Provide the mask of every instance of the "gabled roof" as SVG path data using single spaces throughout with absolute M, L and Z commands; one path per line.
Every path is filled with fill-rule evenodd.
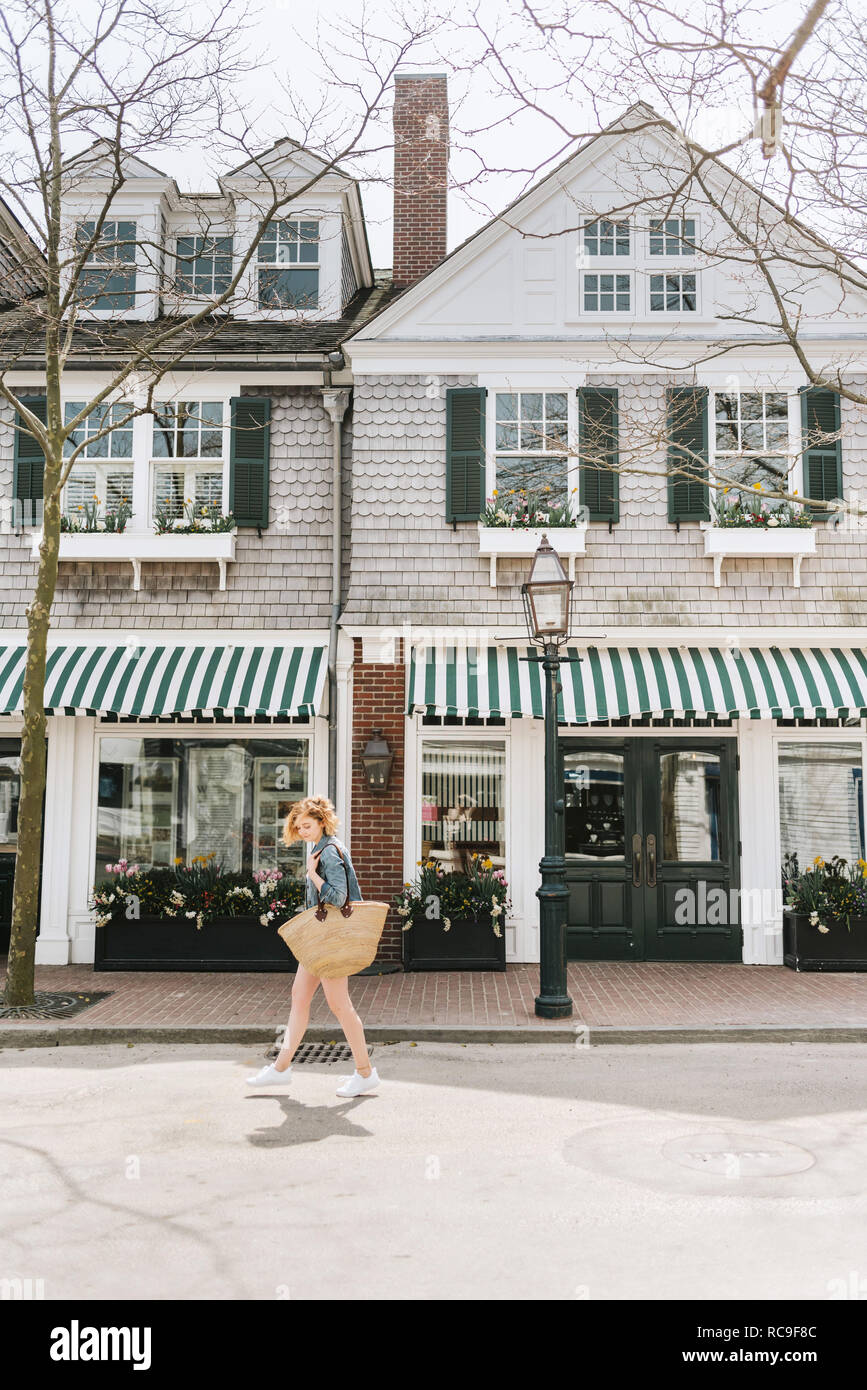
M 261 153 L 246 160 L 238 166 L 228 171 L 220 177 L 230 178 L 248 171 L 256 171 L 261 165 L 276 164 L 282 159 L 290 160 L 294 156 L 300 155 L 324 168 L 328 167 L 331 163 L 327 158 L 304 146 L 289 137 L 282 137 Z M 340 177 L 358 182 L 337 166 L 332 166 L 332 172 Z
M 626 136 L 647 129 L 672 136 L 679 135 L 674 124 L 646 103 L 639 100 L 604 128 L 581 141 L 576 148 L 538 181 L 515 198 L 503 209 L 469 236 L 403 292 L 401 309 L 411 310 L 417 301 L 422 299 L 429 289 L 432 278 L 442 275 L 443 268 L 457 261 L 467 261 L 472 257 L 468 249 L 481 239 L 492 235 L 498 228 L 507 232 L 509 215 L 526 203 L 543 195 L 547 187 L 555 183 L 564 170 L 575 164 L 596 144 L 605 138 Z M 785 218 L 788 226 L 811 241 L 816 249 L 832 255 L 864 279 L 864 285 L 867 290 L 867 276 L 864 269 L 843 256 L 816 232 L 795 218 L 766 194 L 751 184 L 717 157 L 693 141 L 691 146 L 711 166 L 735 182 L 754 199 L 765 204 Z M 366 330 L 393 305 L 384 306 L 362 326 Z
M 28 300 L 42 293 L 45 288 L 35 269 L 35 263 L 46 263 L 43 252 L 6 202 L 0 197 L 0 309 Z

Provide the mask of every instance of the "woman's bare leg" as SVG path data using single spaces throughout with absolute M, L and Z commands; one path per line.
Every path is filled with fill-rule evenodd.
M 277 1071 L 284 1071 L 290 1064 L 308 1026 L 310 1004 L 320 983 L 320 979 L 308 971 L 299 963 L 296 972 L 291 995 L 292 999 L 290 1015 L 287 1023 L 283 1046 L 273 1064 Z
M 356 1069 L 361 1076 L 369 1076 L 372 1070 L 367 1049 L 362 1022 L 350 1000 L 348 989 L 348 977 L 342 977 L 335 979 L 322 979 L 321 983 L 330 1009 L 339 1022 L 353 1053 Z

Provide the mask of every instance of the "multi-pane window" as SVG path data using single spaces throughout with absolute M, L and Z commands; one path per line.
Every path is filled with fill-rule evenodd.
M 695 219 L 689 218 L 672 217 L 661 219 L 649 219 L 649 255 L 654 256 L 695 255 Z
M 179 293 L 202 297 L 222 294 L 227 290 L 232 278 L 232 264 L 233 240 L 231 236 L 188 236 L 176 237 L 176 285 Z
M 112 221 L 103 222 L 98 239 L 88 255 L 80 272 L 77 290 L 81 305 L 87 309 L 121 311 L 133 308 L 135 303 L 136 269 L 136 223 L 132 221 Z M 78 249 L 83 250 L 93 236 L 96 226 L 95 221 L 83 221 L 77 225 L 76 236 Z
M 518 392 L 497 392 L 495 421 L 496 483 L 499 494 L 521 489 L 537 497 L 544 492 L 548 502 L 565 504 L 567 493 L 568 400 L 565 392 L 522 391 Z
M 130 403 L 120 403 L 95 407 L 64 443 L 64 456 L 69 458 L 77 444 L 84 443 L 84 448 L 73 465 L 63 490 L 62 507 L 70 517 L 83 517 L 87 505 L 97 500 L 99 512 L 115 511 L 122 502 L 131 503 L 133 467 L 133 426 Z M 80 413 L 86 403 L 67 401 L 64 407 L 64 420 L 67 425 Z M 101 437 L 94 437 L 105 430 Z
M 650 308 L 652 312 L 691 312 L 697 310 L 696 273 L 667 273 L 665 274 L 651 274 L 650 279 Z
M 319 222 L 315 220 L 296 220 L 269 221 L 258 247 L 258 290 L 259 306 L 263 308 L 282 308 L 310 309 L 318 307 L 319 279 Z
M 630 230 L 628 222 L 603 219 L 584 223 L 584 251 L 589 256 L 630 255 Z
M 853 863 L 865 855 L 862 752 L 860 742 L 817 742 L 780 743 L 778 754 L 778 784 L 781 858 L 796 854 L 800 870 L 809 869 L 818 855 L 830 861 L 837 854 Z
M 715 429 L 715 456 L 721 481 L 725 486 L 730 480 L 772 491 L 788 490 L 791 470 L 795 461 L 789 450 L 788 398 L 785 392 L 759 390 L 743 392 L 717 392 L 714 397 Z
M 629 312 L 631 308 L 631 276 L 627 274 L 607 274 L 585 273 L 583 280 L 583 303 L 585 312 Z
M 186 504 L 194 504 L 197 510 L 213 506 L 222 509 L 223 495 L 223 437 L 224 403 L 211 401 L 182 401 L 161 403 L 154 413 L 152 455 L 153 460 L 170 459 L 173 463 L 154 463 L 153 510 L 163 512 L 173 519 L 183 518 Z

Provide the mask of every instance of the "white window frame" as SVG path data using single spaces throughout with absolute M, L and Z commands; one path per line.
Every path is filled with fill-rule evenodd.
M 496 448 L 496 398 L 498 394 L 565 394 L 567 401 L 567 422 L 566 468 L 567 496 L 575 501 L 573 510 L 577 512 L 580 483 L 580 462 L 578 456 L 578 399 L 576 386 L 538 385 L 488 387 L 488 408 L 486 412 L 486 498 L 491 497 L 497 485 L 497 454 L 505 452 Z M 519 451 L 518 456 L 527 456 L 528 451 Z
M 675 253 L 661 252 L 651 252 L 651 236 L 659 234 L 653 231 L 651 224 L 655 221 L 667 222 L 676 219 L 682 227 L 683 222 L 688 220 L 693 222 L 694 232 L 691 239 L 695 245 L 700 245 L 700 224 L 697 215 L 680 212 L 668 215 L 661 215 L 656 218 L 648 216 L 645 234 L 645 255 L 648 266 L 682 265 L 685 261 L 688 267 L 697 261 L 698 254 L 695 250 L 689 249 Z M 667 235 L 663 230 L 662 235 Z
M 469 727 L 423 725 L 421 713 L 414 715 L 415 755 L 413 763 L 414 785 L 407 788 L 405 803 L 407 823 L 405 827 L 404 880 L 412 880 L 416 877 L 418 861 L 421 855 L 421 811 L 423 742 L 435 742 L 474 743 L 478 742 L 499 743 L 504 744 L 503 798 L 505 876 L 511 885 L 516 875 L 512 864 L 513 852 L 510 811 L 511 779 L 511 720 L 507 719 L 504 725 L 495 727 L 481 725 Z
M 614 316 L 621 318 L 634 317 L 636 313 L 636 286 L 637 272 L 634 267 L 626 265 L 619 268 L 610 269 L 596 266 L 582 270 L 580 278 L 580 304 L 582 317 L 593 319 Z M 613 290 L 615 301 L 615 307 L 611 309 L 590 309 L 585 306 L 585 287 L 588 274 L 599 278 L 610 274 L 615 282 Z M 616 306 L 617 295 L 623 292 L 618 290 L 616 281 L 618 276 L 628 279 L 630 308 L 619 310 Z M 599 299 L 605 292 L 599 284 L 596 292 Z
M 257 245 L 256 251 L 253 290 L 255 303 L 258 314 L 285 314 L 290 313 L 321 316 L 323 306 L 323 294 L 322 273 L 323 269 L 322 246 L 322 228 L 324 217 L 320 211 L 306 216 L 298 214 L 268 219 L 275 224 L 299 224 L 299 249 L 302 242 L 300 236 L 300 223 L 315 222 L 317 226 L 317 258 L 315 262 L 299 260 L 295 262 L 261 261 L 264 237 L 264 232 Z M 285 305 L 261 302 L 260 287 L 260 270 L 296 270 L 317 271 L 317 304 L 308 306 Z
M 132 304 L 124 308 L 97 308 L 93 302 L 82 303 L 78 311 L 87 318 L 99 320 L 124 320 L 130 316 L 137 317 L 141 315 L 145 299 L 150 291 L 142 290 L 141 277 L 144 267 L 142 259 L 144 249 L 140 242 L 142 217 L 140 212 L 125 213 L 115 210 L 103 222 L 102 235 L 108 225 L 116 226 L 120 223 L 132 223 L 134 230 L 133 259 L 127 262 L 102 262 L 89 259 L 83 262 L 79 274 L 79 288 L 82 276 L 88 271 L 115 264 L 118 269 L 129 268 L 133 273 L 133 286 L 131 291 L 122 291 L 131 295 Z M 86 223 L 95 223 L 99 218 L 78 213 L 72 217 L 73 249 L 77 247 L 78 229 Z M 99 242 L 91 249 L 90 256 L 98 249 Z M 90 233 L 86 239 L 90 240 Z
M 794 464 L 790 474 L 790 491 L 797 490 L 799 496 L 804 497 L 802 440 L 801 433 L 801 398 L 797 387 L 752 383 L 738 394 L 745 394 L 757 391 L 787 395 L 789 444 L 787 452 L 790 457 L 794 456 Z M 715 488 L 717 455 L 716 440 L 716 420 L 715 399 L 717 394 L 736 394 L 722 387 L 711 385 L 708 391 L 708 462 L 711 487 L 710 495 L 712 512 L 716 495 Z M 720 464 L 724 467 L 724 460 L 737 460 L 738 455 L 720 454 Z
M 198 258 L 194 256 L 188 269 L 184 270 L 178 254 L 178 241 L 184 238 L 203 241 L 225 239 L 231 243 L 231 251 L 227 254 L 230 262 L 229 277 L 229 284 L 234 273 L 235 255 L 235 239 L 231 230 L 214 230 L 204 233 L 199 230 L 188 230 L 174 227 L 169 234 L 174 245 L 170 253 L 173 263 L 172 287 L 174 296 L 185 301 L 205 302 L 224 292 L 213 290 L 215 270 L 211 267 L 211 289 L 203 292 L 197 291 L 194 284 L 192 289 L 187 290 L 180 287 L 179 276 L 186 274 L 195 279 L 195 265 Z M 209 259 L 214 260 L 219 253 L 214 249 Z
M 107 469 L 127 469 L 130 478 L 127 501 L 132 506 L 135 475 L 135 420 L 133 416 L 126 424 L 119 427 L 129 432 L 131 437 L 131 451 L 129 456 L 121 457 L 106 456 L 97 458 L 88 456 L 86 450 L 79 454 L 72 466 L 70 477 L 64 485 L 61 494 L 61 512 L 74 517 L 75 513 L 67 513 L 68 482 L 73 481 L 76 470 L 93 469 L 95 474 L 95 490 L 101 501 L 100 515 L 104 515 L 108 499 L 105 473 Z M 81 404 L 79 395 L 64 396 L 61 403 L 62 417 L 66 421 L 67 406 Z M 122 401 L 105 402 L 110 407 L 115 405 L 131 409 L 133 403 Z M 86 432 L 88 416 L 77 429 L 83 429 L 87 440 Z M 69 460 L 64 451 L 64 468 Z
M 148 528 L 152 528 L 155 523 L 156 477 L 159 470 L 183 471 L 185 476 L 185 498 L 187 494 L 186 478 L 197 471 L 222 472 L 222 513 L 227 514 L 229 504 L 231 431 L 231 397 L 222 391 L 209 391 L 206 397 L 204 388 L 198 398 L 198 403 L 220 403 L 223 408 L 222 437 L 222 457 L 218 459 L 156 457 L 153 451 L 153 436 L 155 416 L 144 416 L 148 431 L 148 462 L 147 466 Z M 192 390 L 199 389 L 194 387 L 189 391 L 154 402 L 156 408 L 193 399 Z
M 619 263 L 627 265 L 634 261 L 636 254 L 635 239 L 637 230 L 634 223 L 628 216 L 617 216 L 601 213 L 597 215 L 592 214 L 583 218 L 581 247 L 585 261 L 600 262 L 610 266 Z M 601 225 L 604 221 L 610 223 L 615 227 L 612 252 L 590 251 L 587 245 L 587 233 L 594 225 L 600 228 L 596 235 L 597 247 L 601 244 Z M 617 228 L 624 225 L 627 230 L 628 248 L 625 254 L 617 250 Z
M 702 314 L 701 275 L 696 266 L 689 264 L 684 266 L 682 258 L 671 258 L 671 262 L 664 264 L 665 258 L 660 257 L 658 267 L 649 264 L 645 272 L 646 282 L 646 314 L 652 320 L 682 318 L 689 320 L 698 319 Z M 683 298 L 682 276 L 687 275 L 693 276 L 695 281 L 695 309 L 691 310 L 680 307 L 676 309 L 651 309 L 652 277 L 658 276 L 675 275 L 681 278 L 680 297 Z M 663 294 L 668 293 L 664 287 Z M 675 269 L 671 268 L 673 262 Z

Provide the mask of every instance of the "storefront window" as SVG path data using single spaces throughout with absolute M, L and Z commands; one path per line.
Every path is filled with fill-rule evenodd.
M 865 855 L 861 744 L 857 743 L 796 742 L 780 745 L 778 758 L 781 856 L 797 854 L 800 868 L 807 869 L 818 855 L 827 860 L 838 855 L 852 862 Z
M 272 867 L 303 873 L 302 844 L 286 847 L 281 840 L 282 826 L 291 803 L 308 794 L 308 744 L 306 739 L 271 740 L 259 739 L 174 739 L 156 738 L 102 738 L 100 751 L 95 879 L 104 878 L 106 864 L 122 859 L 149 868 L 210 856 L 227 872 L 249 872 Z
M 447 871 L 460 871 L 466 869 L 470 854 L 477 853 L 490 857 L 495 867 L 505 867 L 505 745 L 497 742 L 425 742 L 422 750 L 421 858 L 438 860 Z
M 20 796 L 20 739 L 0 739 L 0 853 L 13 853 L 17 852 L 18 812 Z

